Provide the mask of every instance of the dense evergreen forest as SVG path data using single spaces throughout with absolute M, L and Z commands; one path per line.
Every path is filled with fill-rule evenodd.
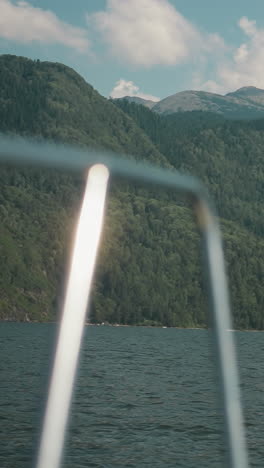
M 212 195 L 221 218 L 235 324 L 237 328 L 264 328 L 264 297 L 263 293 L 264 259 L 264 163 L 263 159 L 264 137 L 264 120 L 252 121 L 227 121 L 220 116 L 204 112 L 183 112 L 166 116 L 161 116 L 142 106 L 124 100 L 110 101 L 102 97 L 73 70 L 63 65 L 6 55 L 0 57 L 0 132 L 21 135 L 78 145 L 109 149 L 167 167 L 173 167 L 201 178 Z M 147 188 L 120 181 L 111 186 L 104 234 L 91 303 L 91 321 L 132 324 L 161 324 L 169 326 L 207 326 L 207 297 L 201 271 L 200 239 L 187 201 L 170 192 L 155 187 Z M 7 320 L 55 320 L 60 307 L 70 242 L 82 194 L 84 178 L 70 173 L 30 168 L 17 168 L 2 165 L 0 172 L 1 191 L 0 196 L 0 260 L 1 264 L 0 285 L 0 318 Z

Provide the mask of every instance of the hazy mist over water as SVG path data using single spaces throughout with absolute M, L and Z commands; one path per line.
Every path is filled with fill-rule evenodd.
M 188 330 L 134 327 L 106 327 L 86 327 L 80 368 L 72 410 L 72 416 L 63 466 L 70 468 L 99 467 L 165 467 L 204 468 L 225 466 L 222 418 L 222 410 L 219 402 L 214 367 L 211 357 L 210 332 L 203 330 Z M 0 468 L 24 468 L 33 466 L 53 344 L 57 326 L 53 324 L 35 324 L 1 323 L 0 328 L 1 353 L 0 432 Z M 247 431 L 251 466 L 262 467 L 264 458 L 263 433 L 263 392 L 264 348 L 263 333 L 245 332 L 235 332 L 242 377 L 241 385 L 245 407 Z

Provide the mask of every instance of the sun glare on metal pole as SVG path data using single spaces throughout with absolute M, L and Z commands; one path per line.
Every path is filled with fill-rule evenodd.
M 96 164 L 89 170 L 87 182 L 75 239 L 65 299 L 59 335 L 46 410 L 37 464 L 37 468 L 58 468 L 60 464 L 72 393 L 86 313 L 87 305 L 90 293 L 96 257 L 103 221 L 104 209 L 109 173 L 107 167 L 101 164 Z

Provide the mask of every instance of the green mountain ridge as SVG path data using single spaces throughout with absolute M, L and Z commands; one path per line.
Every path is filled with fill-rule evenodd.
M 264 329 L 262 282 L 264 245 L 263 238 L 263 160 L 264 122 L 228 122 L 218 115 L 195 112 L 161 116 L 142 106 L 120 100 L 112 102 L 102 97 L 74 71 L 63 65 L 11 56 L 0 56 L 0 131 L 48 139 L 54 141 L 113 150 L 168 167 L 174 167 L 199 176 L 213 194 L 221 215 L 236 327 Z M 207 326 L 207 301 L 201 273 L 200 239 L 187 203 L 174 194 L 156 187 L 143 188 L 124 182 L 117 183 L 111 187 L 107 210 L 106 223 L 91 304 L 91 321 L 129 324 L 150 323 L 172 326 Z M 0 318 L 6 320 L 55 320 L 62 299 L 63 280 L 67 263 L 67 249 L 76 218 L 83 188 L 83 178 L 53 170 L 21 169 L 4 166 L 0 173 L 1 188 L 0 203 L 1 222 L 0 233 L 1 257 L 0 296 Z
M 103 97 L 79 75 L 74 70 L 59 63 L 41 62 L 9 55 L 1 55 L 0 60 L 0 119 L 2 132 L 15 132 L 25 136 L 38 136 L 59 142 L 74 144 L 81 146 L 91 146 L 98 149 L 103 148 L 143 157 L 150 161 L 159 161 L 166 165 L 166 159 L 158 151 L 143 132 L 137 127 L 133 121 L 121 112 L 108 100 Z

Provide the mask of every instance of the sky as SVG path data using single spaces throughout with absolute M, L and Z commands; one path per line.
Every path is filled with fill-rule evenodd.
M 225 94 L 244 86 L 255 86 L 264 89 L 264 0 L 61 0 L 34 0 L 28 1 L 0 0 L 0 54 L 12 54 L 37 59 L 63 63 L 73 68 L 104 96 L 121 97 L 127 95 L 137 96 L 156 101 L 181 91 L 191 89 Z

